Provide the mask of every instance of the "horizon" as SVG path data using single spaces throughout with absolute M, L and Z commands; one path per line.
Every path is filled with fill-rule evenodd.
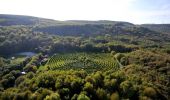
M 170 11 L 169 13 L 170 7 L 170 1 L 166 0 L 100 0 L 102 1 L 94 0 L 85 0 L 87 1 L 81 0 L 83 1 L 77 0 L 68 1 L 64 0 L 54 0 L 56 1 L 50 0 L 46 0 L 42 1 L 38 0 L 16 0 L 10 1 L 12 0 L 0 0 L 0 10 L 1 14 L 18 15 L 30 16 L 51 19 L 59 21 L 79 20 L 84 21 L 98 21 L 102 20 L 113 21 L 118 21 L 129 22 L 135 24 L 169 24 L 170 22 Z
M 89 21 L 90 22 L 97 21 L 95 22 L 100 21 L 108 21 L 113 22 L 111 21 L 116 22 L 125 22 L 130 23 L 136 25 L 141 25 L 144 24 L 142 25 L 147 24 L 149 25 L 150 24 L 158 24 L 156 25 L 161 24 L 170 24 L 170 22 L 168 23 L 138 23 L 140 24 L 136 23 L 138 24 L 126 21 L 110 20 L 102 20 L 104 19 L 100 20 L 79 20 L 75 19 L 71 20 L 58 20 L 50 18 L 40 17 L 28 15 L 23 15 L 9 14 L 0 14 L 1 15 L 7 15 L 11 16 L 9 15 L 14 16 L 12 15 L 17 16 L 21 16 L 32 17 L 45 19 L 57 21 Z

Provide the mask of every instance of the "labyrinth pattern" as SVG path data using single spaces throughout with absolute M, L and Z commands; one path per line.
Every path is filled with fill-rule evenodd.
M 69 69 L 78 70 L 85 70 L 91 72 L 101 70 L 99 71 L 104 70 L 115 69 L 115 70 L 119 69 L 119 65 L 114 58 L 114 57 L 109 54 L 103 53 L 97 53 L 99 54 L 91 53 L 70 53 L 68 54 L 54 54 L 49 60 L 46 65 L 47 68 L 51 70 L 71 70 Z

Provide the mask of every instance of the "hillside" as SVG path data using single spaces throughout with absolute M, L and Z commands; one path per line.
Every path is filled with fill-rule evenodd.
M 1 13 L 0 18 L 0 25 L 3 26 L 18 25 L 35 25 L 38 21 L 39 18 L 27 16 L 23 16 L 11 15 L 2 15 Z
M 140 26 L 148 28 L 154 31 L 165 33 L 168 33 L 169 35 L 170 31 L 170 24 L 144 24 Z
M 158 25 L 151 25 L 147 24 L 141 25 L 136 25 L 128 22 L 112 21 L 103 20 L 99 21 L 86 21 L 78 20 L 58 21 L 54 20 L 29 16 L 9 15 L 1 15 L 0 16 L 0 100 L 126 100 L 124 99 L 133 100 L 169 100 L 170 86 L 170 43 L 169 24 L 165 25 L 160 24 Z

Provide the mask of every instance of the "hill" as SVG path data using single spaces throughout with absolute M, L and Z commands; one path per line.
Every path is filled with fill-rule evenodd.
M 37 23 L 39 18 L 36 17 L 26 16 L 10 15 L 5 15 L 1 14 L 0 17 L 0 25 L 3 26 L 18 25 L 33 25 Z
M 144 24 L 140 26 L 145 27 L 151 29 L 151 30 L 163 33 L 170 33 L 170 24 Z
M 60 21 L 53 20 L 51 19 L 41 18 L 29 16 L 16 15 L 12 15 L 0 14 L 0 25 L 3 26 L 18 25 L 37 25 L 35 24 L 44 25 L 49 25 L 47 26 L 56 25 L 78 25 L 93 24 L 97 25 L 100 24 L 111 24 L 109 25 L 117 24 L 117 23 L 129 25 L 134 25 L 132 24 L 127 22 L 113 21 L 102 20 L 96 21 L 90 21 L 80 20 L 76 20 Z

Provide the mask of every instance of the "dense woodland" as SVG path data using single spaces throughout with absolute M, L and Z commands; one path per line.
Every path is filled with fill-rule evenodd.
M 132 100 L 170 100 L 170 33 L 169 31 L 170 27 L 169 23 L 164 25 L 160 24 L 156 25 L 152 24 L 136 25 L 127 22 L 107 21 L 104 20 L 100 21 L 76 21 L 72 20 L 68 21 L 57 21 L 53 20 L 27 16 L 7 15 L 0 15 L 0 100 L 76 100 L 125 100 L 123 99 Z M 36 54 L 32 56 L 15 55 L 23 52 L 32 52 Z

